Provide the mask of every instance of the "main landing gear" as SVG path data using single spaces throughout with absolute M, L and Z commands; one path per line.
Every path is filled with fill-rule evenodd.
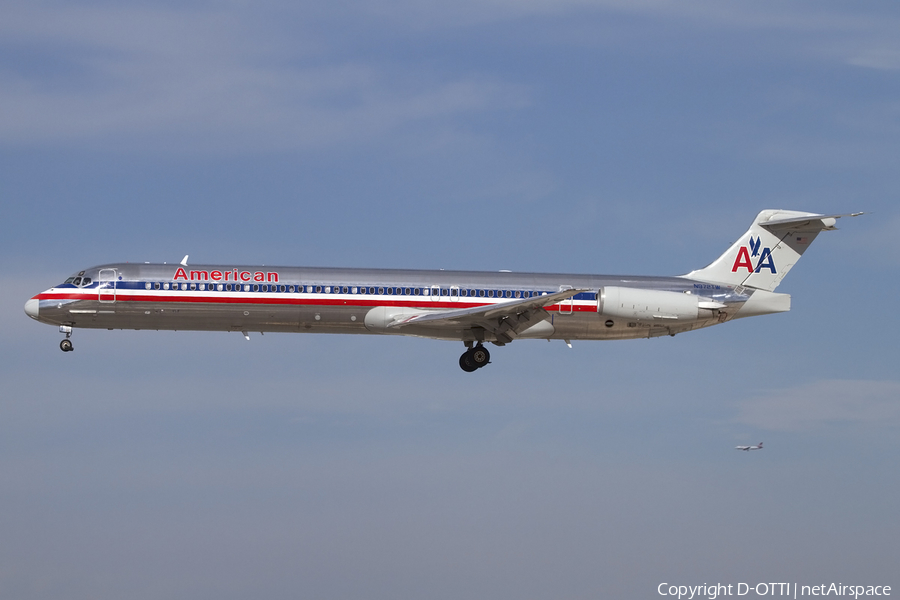
M 64 352 L 70 352 L 74 350 L 73 344 L 70 338 L 72 334 L 72 326 L 60 326 L 60 333 L 65 333 L 66 337 L 60 343 L 60 349 Z
M 474 347 L 469 349 L 460 356 L 459 364 L 462 369 L 467 372 L 472 372 L 488 364 L 490 360 L 490 354 L 483 345 L 479 344 Z

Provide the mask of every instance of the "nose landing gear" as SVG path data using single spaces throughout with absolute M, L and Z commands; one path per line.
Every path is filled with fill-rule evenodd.
M 60 333 L 65 333 L 66 337 L 60 343 L 60 349 L 64 352 L 70 352 L 74 349 L 72 341 L 69 339 L 72 334 L 72 326 L 63 326 L 59 327 Z
M 472 372 L 488 364 L 490 360 L 490 354 L 483 345 L 479 344 L 469 349 L 460 356 L 459 364 L 462 369 L 467 372 Z

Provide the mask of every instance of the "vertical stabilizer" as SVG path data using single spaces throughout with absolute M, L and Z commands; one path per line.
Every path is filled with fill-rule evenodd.
M 739 285 L 769 291 L 775 289 L 821 231 L 834 229 L 835 219 L 845 216 L 856 216 L 863 213 L 848 215 L 824 215 L 798 211 L 769 209 L 760 212 L 747 232 L 714 262 L 705 268 L 693 271 L 683 277 L 692 279 L 735 286 Z

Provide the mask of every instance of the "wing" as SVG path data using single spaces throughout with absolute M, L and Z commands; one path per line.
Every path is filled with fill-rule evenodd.
M 587 289 L 567 289 L 559 292 L 536 297 L 519 299 L 485 306 L 453 310 L 431 311 L 424 311 L 411 314 L 399 314 L 387 327 L 400 328 L 414 325 L 438 328 L 482 328 L 494 334 L 499 343 L 509 343 L 521 332 L 551 317 L 545 308 L 581 293 L 592 291 Z

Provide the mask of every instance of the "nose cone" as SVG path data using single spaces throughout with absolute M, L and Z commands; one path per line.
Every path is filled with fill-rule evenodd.
M 32 298 L 27 301 L 24 308 L 26 314 L 30 317 L 36 320 L 39 318 L 39 302 L 36 298 Z

